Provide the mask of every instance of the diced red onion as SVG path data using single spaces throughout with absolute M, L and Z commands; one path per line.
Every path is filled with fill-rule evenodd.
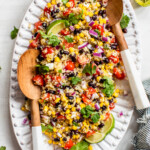
M 76 92 L 74 92 L 73 91 L 72 96 L 75 95 Z
M 91 44 L 88 44 L 87 48 L 88 46 L 88 49 L 93 50 L 94 50 L 94 49 Z
M 88 44 L 88 42 L 83 43 L 82 45 L 78 46 L 78 48 L 79 50 L 85 48 Z
M 98 44 L 97 46 L 96 44 L 95 48 L 99 48 Z
M 98 110 L 100 109 L 99 103 L 98 105 L 96 102 L 95 107 L 95 109 Z
M 93 53 L 93 56 L 96 56 L 101 57 L 101 53 Z
M 98 53 L 103 53 L 105 51 L 101 48 L 98 48 Z
M 28 120 L 29 119 L 25 118 L 22 123 L 23 125 L 27 124 Z
M 63 79 L 67 78 L 65 77 L 67 76 L 62 76 Z
M 93 30 L 89 30 L 89 34 L 95 37 L 98 37 L 98 33 Z
M 120 118 L 122 115 L 123 117 L 123 112 L 122 111 L 118 114 Z
M 106 37 L 102 37 L 102 41 L 107 42 L 108 40 L 108 38 Z
M 91 21 L 89 24 L 89 26 L 93 26 L 94 22 L 95 21 Z
M 90 22 L 91 20 L 89 16 L 86 16 L 85 18 L 87 22 Z
M 76 29 L 72 26 L 69 27 L 71 31 L 74 31 Z
M 58 50 L 60 47 L 61 46 L 58 46 L 54 47 Z
M 61 114 L 59 113 L 58 111 L 56 114 L 57 116 Z

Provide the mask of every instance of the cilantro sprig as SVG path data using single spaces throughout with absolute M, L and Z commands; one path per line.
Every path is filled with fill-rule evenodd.
M 85 107 L 81 109 L 81 114 L 82 114 L 84 118 L 92 118 L 90 119 L 94 122 L 92 123 L 97 123 L 100 118 L 100 114 L 93 109 L 95 108 L 92 108 L 92 107 L 88 105 L 88 106 Z
M 1 150 L 6 150 L 6 147 L 5 146 L 1 146 L 0 149 Z
M 101 34 L 101 32 L 97 29 L 93 30 L 97 33 L 98 33 L 99 37 Z
M 130 18 L 126 15 L 124 13 L 120 23 L 121 28 L 123 29 L 127 28 L 128 25 L 130 21 Z
M 52 34 L 51 32 L 50 35 L 45 34 L 44 32 L 40 30 L 39 33 L 41 34 L 42 38 L 47 39 L 48 39 L 48 44 L 53 46 L 54 47 L 60 44 L 61 41 L 59 40 L 57 36 Z
M 92 64 L 88 63 L 90 64 L 87 64 L 84 68 L 82 72 L 85 73 L 90 73 L 88 74 L 92 75 L 96 73 L 96 66 L 92 66 Z
M 44 126 L 46 125 L 41 124 L 42 132 L 48 131 L 46 132 L 52 132 L 53 131 L 53 127 L 50 125 Z
M 72 43 L 73 42 L 73 38 L 69 36 L 65 36 L 65 40 L 66 39 L 68 43 Z
M 11 32 L 11 39 L 15 39 L 17 36 L 19 29 L 17 29 L 14 25 L 14 28 Z
M 106 76 L 105 76 L 101 79 L 104 79 L 103 86 L 104 89 L 102 89 L 102 92 L 106 94 L 107 97 L 109 97 L 113 95 L 114 91 L 114 83 L 112 79 Z
M 37 66 L 36 64 L 37 71 L 41 74 L 47 74 L 45 73 L 49 72 L 49 70 L 50 70 L 48 66 L 44 65 L 42 65 L 38 64 Z
M 75 85 L 79 83 L 80 81 L 81 83 L 81 79 L 78 77 L 72 77 L 71 80 L 72 84 Z
M 89 145 L 91 145 L 89 143 L 85 141 L 82 141 L 73 146 L 70 150 L 87 150 Z

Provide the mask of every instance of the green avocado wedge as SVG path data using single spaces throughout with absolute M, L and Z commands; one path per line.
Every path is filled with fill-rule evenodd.
M 106 136 L 112 131 L 115 126 L 115 120 L 112 114 L 111 114 L 110 118 L 105 122 L 105 126 L 98 132 L 97 132 L 93 135 L 85 139 L 87 142 L 92 143 L 90 144 L 98 143 L 105 139 Z
M 53 22 L 47 27 L 46 31 L 47 35 L 50 35 L 50 33 L 53 33 L 54 35 L 58 33 L 63 29 L 65 28 L 65 20 L 57 20 Z

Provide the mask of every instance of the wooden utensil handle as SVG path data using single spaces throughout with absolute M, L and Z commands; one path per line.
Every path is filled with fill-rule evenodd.
M 124 37 L 120 24 L 120 22 L 112 26 L 113 31 L 117 39 L 117 41 L 119 45 L 121 51 L 128 49 L 128 46 Z
M 31 103 L 31 114 L 32 120 L 31 118 L 32 122 L 32 126 L 34 127 L 39 126 L 41 125 L 40 121 L 40 117 L 39 104 L 37 100 L 32 100 Z

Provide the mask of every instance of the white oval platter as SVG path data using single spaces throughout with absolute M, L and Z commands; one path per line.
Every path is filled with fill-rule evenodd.
M 23 53 L 27 50 L 29 43 L 29 41 L 32 37 L 32 32 L 34 23 L 38 21 L 42 10 L 46 5 L 46 3 L 50 1 L 48 0 L 33 0 L 27 11 L 23 20 L 21 24 L 15 45 L 13 54 L 12 63 L 10 85 L 10 96 L 9 100 L 10 104 L 10 113 L 13 127 L 16 138 L 22 150 L 32 150 L 31 130 L 28 122 L 28 120 L 24 126 L 23 122 L 26 117 L 27 119 L 27 113 L 22 111 L 21 106 L 25 103 L 24 96 L 20 90 L 19 87 L 17 80 L 17 64 L 20 57 L 22 53 Z M 97 144 L 93 144 L 93 149 L 96 150 L 115 150 L 123 137 L 127 129 L 130 122 L 131 117 L 133 113 L 133 108 L 134 104 L 131 92 L 129 87 L 128 80 L 123 80 L 125 81 L 118 82 L 118 87 L 119 85 L 121 89 L 126 89 L 124 90 L 128 91 L 128 95 L 123 97 L 118 98 L 118 102 L 115 108 L 112 112 L 114 116 L 116 121 L 114 130 L 101 142 Z M 128 15 L 130 18 L 130 23 L 128 27 L 128 33 L 124 35 L 126 39 L 130 49 L 137 68 L 140 74 L 141 64 L 141 51 L 139 37 L 139 33 L 137 27 L 136 19 L 135 16 L 134 11 L 129 0 L 124 0 L 124 13 Z M 45 142 L 45 145 L 46 149 L 44 150 L 53 150 L 52 146 L 51 146 Z M 119 112 L 123 112 L 123 116 L 119 116 Z M 29 29 L 29 25 L 30 23 L 30 27 Z

